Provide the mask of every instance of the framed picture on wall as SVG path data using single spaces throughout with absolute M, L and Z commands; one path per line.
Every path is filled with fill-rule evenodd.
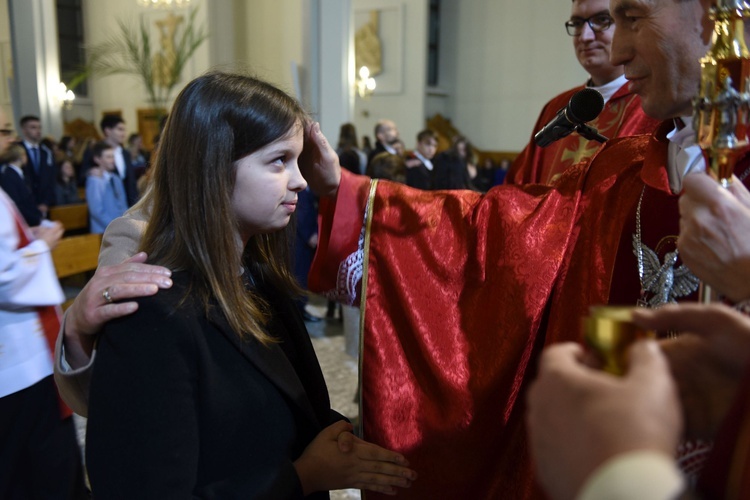
M 400 0 L 359 0 L 354 2 L 355 64 L 357 73 L 362 65 L 366 65 L 370 71 L 370 76 L 374 77 L 377 82 L 377 94 L 400 94 L 403 90 L 404 58 L 404 2 Z

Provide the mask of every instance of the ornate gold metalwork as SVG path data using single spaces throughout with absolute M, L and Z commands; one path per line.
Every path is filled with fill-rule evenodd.
M 701 60 L 701 79 L 699 95 L 694 101 L 694 126 L 698 143 L 703 151 L 709 171 L 725 188 L 731 184 L 735 165 L 742 151 L 748 144 L 748 126 L 750 114 L 750 54 L 744 40 L 744 20 L 750 17 L 750 4 L 743 0 L 713 0 L 711 16 L 715 23 L 711 46 L 708 52 Z M 719 299 L 704 282 L 699 293 L 701 302 L 707 303 Z
M 744 0 L 715 0 L 711 10 L 711 15 L 715 22 L 712 44 L 708 52 L 701 60 L 701 80 L 699 96 L 694 100 L 694 127 L 696 131 L 698 143 L 703 150 L 710 170 L 725 187 L 730 183 L 735 164 L 741 149 L 747 144 L 748 111 L 750 107 L 750 53 L 745 43 L 743 20 L 750 16 L 750 5 Z

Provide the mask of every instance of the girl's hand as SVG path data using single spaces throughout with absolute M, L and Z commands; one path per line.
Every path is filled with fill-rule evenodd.
M 357 438 L 351 433 L 352 425 L 340 420 L 321 431 L 305 450 L 300 458 L 294 462 L 305 495 L 318 491 L 352 488 L 369 490 L 391 495 L 396 493 L 395 487 L 409 487 L 418 474 L 407 467 L 408 463 L 403 455 L 385 449 Z

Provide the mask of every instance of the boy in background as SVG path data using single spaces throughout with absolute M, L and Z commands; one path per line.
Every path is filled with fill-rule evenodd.
M 102 141 L 95 144 L 92 150 L 92 161 L 102 172 L 100 177 L 94 174 L 88 176 L 86 182 L 86 196 L 89 209 L 90 232 L 95 233 L 103 233 L 109 223 L 116 218 L 122 216 L 128 208 L 127 196 L 122 181 L 115 171 L 114 148 L 106 142 Z
M 417 136 L 417 144 L 416 148 L 409 156 L 406 160 L 406 184 L 412 187 L 424 190 L 429 190 L 433 188 L 433 164 L 432 160 L 437 152 L 437 136 L 432 130 L 422 130 Z

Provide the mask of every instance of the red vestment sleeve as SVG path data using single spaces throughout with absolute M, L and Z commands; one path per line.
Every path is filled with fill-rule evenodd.
M 365 210 L 370 188 L 370 178 L 354 174 L 342 169 L 341 181 L 336 197 L 321 197 L 319 208 L 319 237 L 317 250 L 308 277 L 308 286 L 311 291 L 320 292 L 349 304 L 354 304 L 354 296 L 346 297 L 348 288 L 354 290 L 356 283 L 347 283 L 346 270 L 339 270 L 349 257 L 358 250 L 359 237 L 362 231 Z
M 534 357 L 545 338 L 538 336 L 550 294 L 564 261 L 580 197 L 580 175 L 568 176 L 555 186 L 497 187 L 484 196 L 470 191 L 422 191 L 380 180 L 373 191 L 364 178 L 345 174 L 336 199 L 321 202 L 320 242 L 308 283 L 317 291 L 329 291 L 337 284 L 340 264 L 360 246 L 365 207 L 369 211 L 363 251 L 364 329 L 362 336 L 362 419 L 365 439 L 404 453 L 421 476 L 410 489 L 398 492 L 404 498 L 519 498 L 530 495 L 532 484 L 519 396 Z

